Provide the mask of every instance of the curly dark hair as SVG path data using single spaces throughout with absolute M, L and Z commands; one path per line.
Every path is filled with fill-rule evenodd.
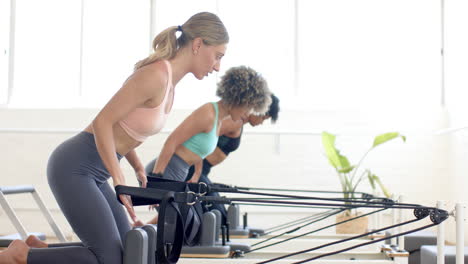
M 261 75 L 250 67 L 242 66 L 232 67 L 222 76 L 217 88 L 216 95 L 220 97 L 229 107 L 242 106 L 252 107 L 255 112 L 264 113 L 267 111 L 271 101 L 271 94 L 266 81 Z
M 271 117 L 271 121 L 274 125 L 278 119 L 278 114 L 280 110 L 279 102 L 279 98 L 277 97 L 273 94 L 271 94 L 271 103 L 267 112 L 266 115 Z

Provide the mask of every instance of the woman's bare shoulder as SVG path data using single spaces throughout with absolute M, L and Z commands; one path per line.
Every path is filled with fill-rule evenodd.
M 148 65 L 136 70 L 125 82 L 122 88 L 132 89 L 134 92 L 141 93 L 145 94 L 147 98 L 152 98 L 156 101 L 161 101 L 164 96 L 169 78 L 167 68 L 163 61 L 159 61 Z

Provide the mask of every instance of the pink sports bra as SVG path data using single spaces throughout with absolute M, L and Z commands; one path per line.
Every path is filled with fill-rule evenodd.
M 166 60 L 162 61 L 167 65 L 168 81 L 164 98 L 160 105 L 154 108 L 142 108 L 144 107 L 137 108 L 128 114 L 123 120 L 119 121 L 120 125 L 129 136 L 137 141 L 141 142 L 145 141 L 148 137 L 157 133 L 162 129 L 171 110 L 174 97 L 174 88 L 172 82 L 172 71 L 170 63 Z

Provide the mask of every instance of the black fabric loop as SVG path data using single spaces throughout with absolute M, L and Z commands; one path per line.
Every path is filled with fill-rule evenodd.
M 186 245 L 192 246 L 198 244 L 200 239 L 202 219 L 202 214 L 206 211 L 200 203 L 198 202 L 193 203 L 193 201 L 183 200 L 185 193 L 185 197 L 193 197 L 188 193 L 193 192 L 197 192 L 200 188 L 200 184 L 194 184 L 153 177 L 149 174 L 147 188 L 156 188 L 176 192 L 173 197 L 180 197 L 178 203 L 178 209 L 179 209 L 183 224 L 183 240 Z
M 157 229 L 156 256 L 158 263 L 170 264 L 175 263 L 179 260 L 183 243 L 184 230 L 182 217 L 176 203 L 173 202 L 173 193 L 169 193 L 162 201 L 160 204 Z

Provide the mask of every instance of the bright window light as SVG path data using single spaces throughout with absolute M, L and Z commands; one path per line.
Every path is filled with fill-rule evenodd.
M 395 0 L 391 1 L 373 0 L 325 0 L 315 1 L 299 0 L 298 16 L 299 32 L 299 45 L 300 95 L 298 99 L 303 105 L 323 108 L 386 108 L 438 105 L 440 87 L 440 0 Z
M 467 114 L 468 108 L 467 100 L 468 96 L 468 36 L 466 33 L 466 25 L 468 25 L 468 16 L 466 15 L 468 10 L 468 1 L 458 0 L 456 1 L 446 1 L 445 9 L 446 13 L 445 18 L 446 22 L 445 61 L 445 68 L 446 76 L 445 80 L 446 86 L 446 103 L 449 107 L 452 119 L 452 125 L 457 126 L 468 126 L 468 118 Z
M 148 55 L 149 43 L 149 18 L 150 14 L 149 1 L 116 0 L 100 0 L 98 1 L 87 1 L 84 8 L 83 43 L 83 63 L 82 96 L 81 105 L 93 107 L 102 107 L 121 86 L 126 79 L 133 71 L 134 64 Z
M 0 105 L 3 105 L 7 103 L 8 89 L 8 73 L 9 55 L 8 57 L 9 51 L 9 35 L 10 29 L 9 31 L 10 21 L 9 23 L 10 15 L 10 8 L 9 1 L 0 1 Z
M 219 73 L 199 81 L 189 74 L 177 84 L 174 108 L 192 109 L 205 102 L 215 100 L 216 81 L 229 67 L 247 65 L 260 72 L 267 80 L 272 91 L 281 98 L 283 109 L 296 109 L 300 110 L 354 108 L 361 109 L 422 107 L 438 105 L 440 101 L 441 74 L 440 53 L 440 0 L 296 0 L 246 0 L 230 1 L 156 0 L 154 9 L 154 32 L 158 33 L 168 27 L 180 25 L 197 12 L 206 11 L 218 14 L 226 26 L 230 35 L 230 42 Z M 119 88 L 132 71 L 135 63 L 148 56 L 151 42 L 155 36 L 150 36 L 150 1 L 116 0 L 68 0 L 17 0 L 14 85 L 9 106 L 30 108 L 39 107 L 102 107 Z M 8 44 L 8 34 L 0 33 L 2 49 L 0 70 L 0 103 L 7 98 L 7 58 L 4 47 Z M 9 7 L 0 6 L 2 14 L 1 32 L 5 31 Z M 459 96 L 454 95 L 448 101 L 456 101 Z M 456 28 L 456 22 L 447 26 Z
M 67 107 L 78 97 L 79 72 L 80 38 L 79 32 L 80 24 L 80 1 L 76 0 L 63 1 L 59 0 L 21 0 L 16 2 L 16 25 L 14 87 L 11 96 L 11 106 L 28 108 L 41 107 Z
M 223 71 L 233 66 L 245 65 L 251 67 L 262 74 L 266 79 L 272 91 L 282 97 L 295 93 L 294 84 L 294 1 L 286 0 L 278 0 L 274 1 L 266 0 L 256 1 L 240 0 L 238 1 L 220 1 L 220 14 L 230 34 L 231 38 L 228 49 L 228 53 L 224 61 Z

